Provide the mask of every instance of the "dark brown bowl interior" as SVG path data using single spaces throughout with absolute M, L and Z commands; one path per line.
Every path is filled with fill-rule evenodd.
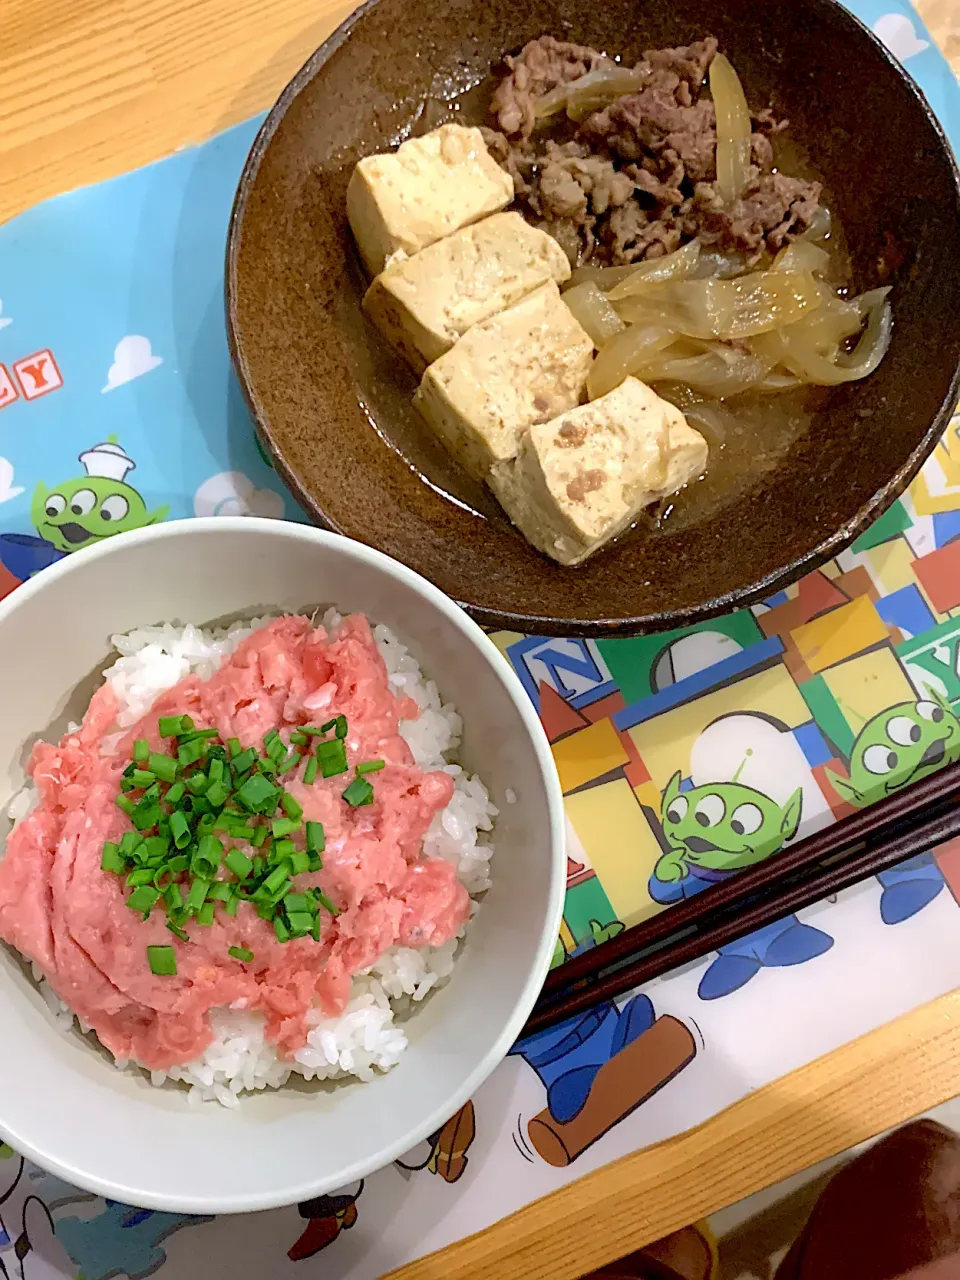
M 333 529 L 379 548 L 427 576 L 484 623 L 544 634 L 623 635 L 681 625 L 755 600 L 815 567 L 848 543 L 901 492 L 934 446 L 957 399 L 960 358 L 960 191 L 948 144 L 916 86 L 871 34 L 834 0 L 795 0 L 776 6 L 736 0 L 612 0 L 593 8 L 569 0 L 380 0 L 359 10 L 308 62 L 281 97 L 257 138 L 241 180 L 228 244 L 227 309 L 233 359 L 265 446 L 306 511 Z M 484 79 L 501 55 L 546 31 L 637 59 L 645 48 L 682 44 L 712 32 L 735 63 L 753 103 L 770 103 L 791 121 L 790 134 L 826 182 L 850 246 L 856 289 L 892 282 L 896 334 L 889 354 L 872 378 L 837 390 L 782 459 L 735 498 L 688 527 L 631 533 L 578 569 L 562 569 L 532 550 L 484 493 L 471 486 L 418 420 L 408 401 L 414 385 L 358 311 L 364 283 L 344 213 L 345 186 L 354 161 L 437 123 L 437 100 L 450 100 Z

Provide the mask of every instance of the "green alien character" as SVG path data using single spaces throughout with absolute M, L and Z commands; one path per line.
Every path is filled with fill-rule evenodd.
M 798 788 L 782 806 L 758 790 L 735 781 L 703 784 L 683 791 L 679 771 L 669 781 L 661 799 L 662 827 L 668 850 L 659 859 L 650 878 L 649 891 L 654 900 L 665 905 L 688 898 L 744 868 L 765 860 L 796 833 L 801 817 L 802 791 Z M 697 992 L 702 1000 L 716 999 L 739 989 L 764 967 L 779 967 L 804 963 L 829 950 L 834 939 L 791 915 L 719 949 L 718 955 L 703 976 Z
M 149 512 L 140 494 L 124 478 L 136 465 L 111 436 L 106 440 L 78 456 L 86 472 L 84 477 L 67 481 L 49 490 L 42 482 L 38 483 L 32 499 L 31 518 L 40 536 L 62 555 L 93 545 L 112 535 L 161 522 L 169 512 L 166 505 Z
M 947 702 L 934 691 L 926 697 L 893 705 L 866 721 L 854 742 L 849 761 L 849 779 L 826 769 L 826 775 L 837 794 L 859 809 L 933 773 L 941 767 L 960 760 L 960 721 Z M 916 914 L 939 894 L 945 884 L 932 854 L 920 854 L 877 876 L 882 888 L 880 907 L 883 922 L 894 925 Z

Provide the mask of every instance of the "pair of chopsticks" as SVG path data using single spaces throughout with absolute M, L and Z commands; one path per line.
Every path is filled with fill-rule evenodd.
M 714 951 L 720 947 L 960 835 L 960 766 L 959 762 L 793 845 L 754 867 L 742 871 L 572 959 L 550 973 L 522 1035 L 536 1033 Z

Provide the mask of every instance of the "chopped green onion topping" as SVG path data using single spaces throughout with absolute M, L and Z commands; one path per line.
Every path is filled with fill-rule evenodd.
M 141 831 L 147 830 L 156 825 L 161 815 L 160 805 L 154 800 L 143 800 L 135 806 L 130 816 L 136 828 Z
M 153 945 L 146 948 L 148 962 L 151 972 L 157 976 L 176 976 L 178 971 L 175 950 L 170 946 L 161 946 Z
M 230 850 L 224 860 L 227 867 L 239 880 L 243 881 L 249 877 L 253 865 L 251 859 L 239 850 Z
M 191 940 L 184 927 L 191 917 L 202 927 L 214 923 L 216 903 L 235 918 L 242 900 L 249 901 L 261 918 L 272 923 L 278 940 L 321 935 L 320 910 L 337 913 L 335 905 L 317 888 L 298 890 L 295 877 L 321 870 L 325 839 L 322 823 L 304 819 L 302 805 L 276 782 L 278 776 L 304 765 L 303 780 L 310 786 L 321 772 L 326 779 L 347 772 L 347 717 L 337 716 L 318 729 L 310 725 L 292 729 L 287 744 L 275 728 L 264 735 L 262 756 L 233 737 L 223 744 L 215 728 L 197 728 L 191 716 L 162 716 L 157 724 L 162 738 L 170 739 L 169 752 L 151 751 L 147 737 L 132 742 L 132 759 L 124 769 L 115 803 L 130 818 L 133 829 L 102 846 L 101 870 L 122 877 L 130 891 L 126 904 L 147 919 L 156 906 L 164 910 L 168 929 L 183 943 Z M 384 768 L 383 760 L 358 763 L 342 798 L 354 806 L 371 803 L 374 789 L 364 776 Z M 150 947 L 151 971 L 176 974 L 176 957 L 171 947 Z M 231 948 L 232 958 L 253 959 L 248 947 Z M 301 752 L 316 737 L 315 755 Z
M 286 921 L 291 934 L 296 937 L 303 936 L 310 933 L 313 927 L 314 917 L 312 911 L 298 912 L 291 912 L 287 910 Z
M 359 776 L 354 778 L 342 794 L 342 799 L 353 807 L 358 807 L 372 803 L 374 795 L 373 786 L 365 779 Z
M 178 735 L 178 744 L 182 745 L 199 741 L 208 740 L 218 736 L 218 730 L 212 729 L 192 730 Z
M 254 749 L 250 748 L 238 754 L 232 761 L 232 766 L 237 773 L 243 773 L 252 768 L 257 759 L 257 754 Z
M 157 890 L 147 883 L 136 888 L 127 900 L 126 905 L 132 910 L 142 913 L 149 913 L 161 896 Z
M 212 783 L 207 790 L 205 798 L 208 804 L 215 808 L 221 806 L 226 800 L 228 796 L 228 788 L 223 782 L 218 780 Z
M 200 760 L 205 753 L 205 744 L 203 740 L 197 740 L 184 743 L 178 747 L 177 754 L 177 758 L 181 766 L 186 767 Z
M 286 814 L 291 818 L 296 819 L 300 819 L 303 813 L 303 809 L 293 796 L 288 793 L 284 792 L 281 797 L 280 802 L 281 806 Z
M 264 882 L 263 888 L 272 896 L 281 887 L 287 878 L 286 868 L 281 865 L 274 870 L 269 874 Z
M 244 946 L 231 946 L 228 950 L 228 954 L 233 958 L 244 963 L 248 963 L 254 959 L 254 952 Z
M 310 871 L 310 855 L 303 851 L 296 850 L 288 857 L 291 863 L 293 875 L 298 875 Z
M 246 808 L 253 812 L 259 812 L 272 802 L 275 807 L 278 790 L 266 778 L 256 775 L 251 775 L 236 792 L 236 800 Z
M 201 795 L 205 793 L 209 785 L 208 779 L 204 773 L 200 772 L 196 772 L 186 779 L 185 784 L 188 791 L 195 796 Z
M 176 761 L 171 757 L 158 753 L 152 753 L 149 757 L 148 766 L 155 776 L 163 782 L 174 783 L 178 774 L 178 766 Z
M 190 841 L 190 825 L 184 814 L 180 811 L 174 811 L 170 816 L 170 831 L 177 849 L 184 849 Z
M 119 845 L 112 842 L 106 842 L 102 848 L 101 869 L 116 874 L 123 874 L 126 866 L 125 860 L 121 853 Z
M 193 914 L 198 913 L 203 906 L 210 884 L 209 880 L 197 877 L 193 880 L 185 904 L 187 911 Z
M 317 757 L 323 777 L 327 778 L 336 776 L 346 771 L 348 767 L 345 747 L 340 739 L 322 741 L 317 748 Z

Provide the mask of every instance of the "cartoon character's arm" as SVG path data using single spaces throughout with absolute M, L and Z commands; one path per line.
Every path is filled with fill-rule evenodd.
M 169 506 L 165 505 L 156 509 L 150 513 L 146 521 L 147 526 L 162 522 L 166 518 L 169 513 Z
M 654 901 L 663 904 L 669 904 L 680 900 L 685 896 L 682 882 L 689 873 L 681 851 L 670 850 L 659 859 L 649 880 L 648 890 Z

